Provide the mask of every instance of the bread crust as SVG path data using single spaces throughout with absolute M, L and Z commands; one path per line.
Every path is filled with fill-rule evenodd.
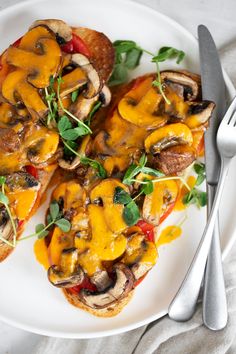
M 90 57 L 89 58 L 94 68 L 97 72 L 99 76 L 101 83 L 102 87 L 108 80 L 113 70 L 115 58 L 115 52 L 112 44 L 110 40 L 102 33 L 88 28 L 80 27 L 72 27 L 73 33 L 79 36 L 84 42 L 88 48 L 90 53 Z
M 24 222 L 24 225 L 18 230 L 17 235 L 17 239 L 19 239 L 24 230 L 26 223 L 31 217 L 37 209 L 40 203 L 41 198 L 45 191 L 55 171 L 56 168 L 49 172 L 42 170 L 40 170 L 38 179 L 41 184 L 41 187 L 38 193 L 38 197 L 35 203 L 35 204 L 27 218 L 26 222 Z M 16 248 L 14 248 L 2 241 L 0 241 L 0 262 L 4 261 L 13 251 Z
M 99 309 L 95 309 L 88 306 L 81 302 L 78 296 L 75 294 L 70 293 L 67 289 L 62 289 L 64 295 L 70 304 L 82 310 L 86 311 L 95 316 L 104 318 L 113 317 L 119 314 L 122 310 L 129 302 L 133 296 L 134 290 L 131 290 L 125 297 L 121 299 L 116 301 L 108 307 L 107 308 Z

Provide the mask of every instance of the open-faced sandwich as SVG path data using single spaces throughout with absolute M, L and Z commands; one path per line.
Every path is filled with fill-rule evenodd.
M 158 257 L 156 242 L 158 235 L 158 227 L 172 211 L 183 185 L 183 173 L 197 158 L 202 148 L 203 133 L 214 106 L 211 102 L 201 101 L 200 77 L 184 71 L 166 71 L 161 73 L 165 97 L 153 85 L 156 74 L 146 75 L 116 89 L 110 106 L 95 115 L 92 126 L 94 134 L 83 138 L 77 151 L 84 154 L 93 164 L 85 166 L 78 156 L 71 162 L 75 173 L 73 179 L 67 180 L 58 185 L 53 193 L 50 208 L 46 217 L 49 222 L 54 218 L 53 211 L 70 222 L 70 232 L 64 232 L 54 223 L 45 239 L 39 241 L 48 255 L 48 279 L 55 286 L 61 288 L 70 303 L 97 316 L 110 317 L 120 312 L 130 299 L 135 288 L 155 264 Z M 187 197 L 191 199 L 190 192 Z
M 2 190 L 0 197 L 0 261 L 4 260 L 14 248 L 17 240 L 22 232 L 27 221 L 37 209 L 41 198 L 58 164 L 58 160 L 63 157 L 63 145 L 56 124 L 55 117 L 57 113 L 61 116 L 67 114 L 71 119 L 71 127 L 79 121 L 82 135 L 87 133 L 91 130 L 83 122 L 91 112 L 95 103 L 100 100 L 104 106 L 109 103 L 110 97 L 109 89 L 105 85 L 112 72 L 114 61 L 114 49 L 108 38 L 103 34 L 90 29 L 79 27 L 71 27 L 61 20 L 45 20 L 35 21 L 26 34 L 9 47 L 0 57 L 0 182 Z
M 178 198 L 186 204 L 195 203 L 199 206 L 206 205 L 206 195 L 195 187 L 204 180 L 204 167 L 201 163 L 194 167 L 198 177 L 191 187 L 186 181 L 186 169 L 193 165 L 203 149 L 203 135 L 214 107 L 214 103 L 201 100 L 200 76 L 186 71 L 167 70 L 160 72 L 158 63 L 174 56 L 179 63 L 184 57 L 183 52 L 171 47 L 161 48 L 156 56 L 142 49 L 132 41 L 117 41 L 113 44 L 102 34 L 86 28 L 71 28 L 61 20 L 42 20 L 35 22 L 24 36 L 5 51 L 1 57 L 0 78 L 0 128 L 1 140 L 0 145 L 1 225 L 0 259 L 4 259 L 12 249 L 26 221 L 37 208 L 41 196 L 55 170 L 59 171 L 44 224 L 37 224 L 35 234 L 27 237 L 38 236 L 35 246 L 36 258 L 47 268 L 49 282 L 61 289 L 70 303 L 97 316 L 108 317 L 118 314 L 130 299 L 135 288 L 155 264 L 158 257 L 157 243 L 159 226 L 173 210 Z M 152 61 L 156 63 L 157 72 L 142 76 L 128 83 L 128 70 L 138 66 L 143 52 L 152 55 Z M 112 95 L 106 84 L 109 79 Z

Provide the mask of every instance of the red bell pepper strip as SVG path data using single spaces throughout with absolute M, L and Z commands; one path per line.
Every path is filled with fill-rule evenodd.
M 33 166 L 32 165 L 29 165 L 25 166 L 25 168 L 27 172 L 27 173 L 31 174 L 34 178 L 38 179 L 38 173 L 37 169 Z
M 75 286 L 67 289 L 70 292 L 74 294 L 79 295 L 77 294 L 81 291 L 79 290 L 85 289 L 91 291 L 97 291 L 97 289 L 95 285 L 90 282 L 89 278 L 86 277 L 81 284 Z
M 90 52 L 87 46 L 83 40 L 77 35 L 73 33 L 72 35 L 72 39 L 68 42 L 65 44 L 61 46 L 61 48 L 64 52 L 72 54 L 79 53 L 80 53 L 86 56 L 86 57 L 90 57 Z

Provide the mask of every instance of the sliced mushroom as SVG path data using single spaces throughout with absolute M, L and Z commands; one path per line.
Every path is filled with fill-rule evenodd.
M 155 163 L 157 168 L 161 170 L 166 175 L 172 175 L 181 172 L 186 169 L 189 165 L 191 165 L 196 158 L 196 153 L 195 149 L 189 146 L 185 145 L 176 145 L 178 146 L 171 147 L 160 152 L 154 159 L 154 163 Z
M 112 280 L 109 276 L 107 272 L 107 271 L 104 270 L 96 272 L 93 276 L 90 277 L 91 282 L 96 286 L 99 292 L 102 291 L 103 291 L 108 288 L 112 285 Z
M 153 225 L 156 226 L 162 221 L 163 217 L 169 208 L 173 208 L 178 195 L 178 186 L 174 180 L 168 180 L 162 181 L 154 184 L 154 189 L 152 193 L 148 195 L 146 195 L 144 200 L 143 207 L 142 215 L 144 220 Z
M 39 130 L 34 133 L 36 134 L 32 134 L 27 141 L 27 157 L 30 162 L 35 165 L 39 165 L 47 161 L 48 161 L 56 154 L 59 142 L 59 137 L 58 133 L 52 130 L 49 130 L 44 127 L 40 127 L 40 132 Z
M 6 78 L 3 83 L 2 88 L 2 94 L 5 99 L 12 104 L 16 104 L 19 102 L 23 102 L 31 114 L 32 113 L 36 112 L 39 117 L 43 117 L 47 114 L 48 108 L 43 101 L 38 92 L 38 90 L 28 83 L 25 72 L 22 70 L 17 70 L 10 73 Z
M 102 106 L 105 107 L 109 105 L 111 101 L 111 93 L 109 88 L 105 84 L 102 89 L 99 95 L 99 99 L 102 103 Z
M 197 128 L 201 125 L 206 123 L 210 118 L 215 107 L 215 103 L 214 103 L 210 101 L 203 101 L 201 102 L 192 102 L 189 107 L 188 116 L 184 121 L 185 124 L 191 129 Z
M 0 211 L 0 234 L 2 238 L 10 242 L 12 242 L 14 233 L 10 219 L 6 209 L 5 206 L 1 206 Z M 0 240 L 1 248 L 4 242 Z M 7 246 L 6 243 L 5 245 Z
M 79 296 L 80 300 L 89 307 L 99 309 L 105 308 L 111 305 L 125 297 L 128 293 L 132 290 L 134 282 L 134 278 L 132 273 L 129 268 L 123 264 L 119 263 L 113 266 L 116 273 L 116 280 L 113 286 L 102 292 L 92 292 L 84 290 L 80 290 Z
M 39 26 L 30 30 L 22 39 L 19 47 L 10 46 L 7 52 L 7 63 L 23 70 L 26 73 L 27 81 L 37 88 L 44 88 L 50 85 L 50 77 L 55 77 L 60 67 L 61 61 L 61 50 L 55 38 L 51 37 L 46 28 L 41 26 Z M 47 65 L 44 65 L 46 61 Z
M 147 271 L 151 269 L 156 262 L 158 256 L 156 247 L 154 242 L 148 241 L 145 236 L 141 232 L 136 232 L 129 237 L 127 246 L 125 254 L 122 260 L 125 264 L 129 266 L 136 280 L 143 276 Z
M 28 190 L 26 189 L 31 189 L 37 191 L 40 189 L 40 185 L 39 181 L 30 174 L 26 172 L 20 171 L 19 172 L 15 172 L 11 174 L 6 176 L 6 184 L 10 192 L 21 191 Z
M 107 140 L 109 139 L 109 135 L 106 131 L 102 130 L 96 135 L 96 136 L 93 142 L 93 149 L 99 154 L 111 156 L 116 154 L 116 151 L 111 147 L 107 144 Z
M 60 86 L 60 96 L 63 97 L 67 96 L 70 93 L 83 86 L 87 83 L 88 80 L 86 75 L 82 69 L 78 67 L 79 68 L 75 68 L 74 70 L 67 74 L 62 76 L 62 82 Z M 57 82 L 56 85 L 57 87 Z
M 192 101 L 196 100 L 198 98 L 200 90 L 200 78 L 197 74 L 192 74 L 186 71 L 162 71 L 161 74 L 161 79 L 166 85 L 170 87 L 181 97 L 187 100 Z
M 72 31 L 71 27 L 64 22 L 64 21 L 56 19 L 46 19 L 44 20 L 38 20 L 34 21 L 30 28 L 31 29 L 38 26 L 46 26 L 56 34 L 58 38 L 63 38 L 66 43 L 72 39 Z
M 80 164 L 80 158 L 81 157 L 77 156 L 71 161 L 68 161 L 64 159 L 59 159 L 58 162 L 59 166 L 64 169 L 67 170 L 75 170 Z M 91 141 L 91 137 L 89 136 L 85 136 L 87 137 L 84 137 L 78 150 L 79 151 L 77 151 L 79 155 L 85 156 L 88 154 L 89 150 L 90 143 Z
M 123 211 L 124 207 L 123 205 L 114 203 L 114 199 L 116 188 L 121 188 L 125 190 L 123 191 L 129 192 L 128 188 L 123 184 L 117 180 L 112 178 L 108 178 L 103 180 L 92 189 L 90 193 L 90 197 L 91 203 L 96 203 L 97 200 L 101 200 L 102 204 L 103 212 L 106 224 L 111 231 L 115 233 L 123 232 L 127 228 L 127 224 L 125 222 L 123 218 Z
M 15 131 L 14 129 L 8 128 L 0 128 L 0 150 L 11 153 L 12 152 L 17 151 L 20 147 L 20 139 L 18 135 Z
M 86 99 L 83 95 L 79 95 L 79 96 L 76 101 L 76 102 L 71 105 L 69 111 L 73 114 L 79 119 L 82 120 L 86 119 L 91 111 L 95 103 L 98 99 L 98 95 L 93 97 L 94 98 Z
M 183 144 L 191 145 L 193 141 L 191 130 L 185 124 L 179 123 L 170 124 L 160 128 L 156 130 L 148 136 L 145 140 L 145 148 L 147 152 L 151 152 L 154 155 L 161 152 L 164 149 L 177 145 Z
M 94 68 L 89 61 L 87 57 L 81 54 L 77 53 L 72 55 L 72 62 L 79 66 L 86 74 L 89 81 L 88 82 L 88 86 L 87 90 L 84 94 L 85 99 L 86 98 L 92 98 L 98 94 L 100 90 L 101 85 L 98 73 L 97 72 Z
M 148 77 L 141 82 L 138 86 L 130 90 L 120 101 L 118 105 L 118 110 L 121 117 L 131 123 L 143 128 L 150 129 L 155 129 L 159 127 L 164 125 L 167 121 L 167 117 L 162 114 L 158 114 L 159 108 L 163 98 L 158 92 L 152 85 L 153 77 Z
M 71 249 L 66 249 L 62 251 L 60 265 L 61 266 L 53 265 L 48 269 L 48 278 L 51 283 L 56 287 L 69 288 L 82 283 L 84 279 L 84 273 L 82 269 L 78 264 L 78 250 L 75 248 L 69 248 Z

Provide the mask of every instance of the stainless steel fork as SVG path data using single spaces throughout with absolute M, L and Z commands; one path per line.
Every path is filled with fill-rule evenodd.
M 207 257 L 209 250 L 213 231 L 222 194 L 225 179 L 227 174 L 231 159 L 236 155 L 236 97 L 235 97 L 225 115 L 219 127 L 217 134 L 217 145 L 221 161 L 221 168 L 219 180 L 216 191 L 214 201 L 209 218 L 202 237 L 196 253 L 186 276 L 175 297 L 169 307 L 169 317 L 177 321 L 185 321 L 192 317 L 193 311 L 197 301 L 196 296 L 199 292 L 204 273 Z

